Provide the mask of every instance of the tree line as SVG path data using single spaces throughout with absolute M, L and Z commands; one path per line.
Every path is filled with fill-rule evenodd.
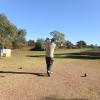
M 26 44 L 26 38 L 25 40 L 26 30 L 24 29 L 19 29 L 15 26 L 17 25 L 12 24 L 7 18 L 4 14 L 0 14 L 0 48 L 14 48 L 12 49 L 24 47 Z
M 0 48 L 5 48 L 18 49 L 28 47 L 32 48 L 30 49 L 33 50 L 44 50 L 45 43 L 45 39 L 37 39 L 37 41 L 31 40 L 26 41 L 26 37 L 25 39 L 26 33 L 27 33 L 25 29 L 21 29 L 21 28 L 19 29 L 15 26 L 17 25 L 15 25 L 9 21 L 7 17 L 3 14 L 0 14 Z M 79 41 L 74 45 L 71 41 L 65 40 L 65 36 L 64 33 L 62 33 L 58 31 L 53 31 L 49 33 L 54 39 L 55 37 L 56 43 L 58 48 L 70 48 L 68 49 L 72 48 L 70 49 L 75 48 L 83 48 L 91 47 L 93 48 L 98 46 L 96 45 L 92 45 L 94 44 L 88 45 L 87 44 L 85 41 L 81 40 Z
M 76 42 L 76 44 L 74 44 L 70 41 L 69 40 L 65 40 L 65 38 L 64 34 L 58 31 L 54 31 L 50 32 L 50 34 L 54 39 L 55 37 L 57 48 L 62 48 L 73 49 L 86 48 L 100 48 L 99 46 L 91 44 L 89 46 L 85 41 L 81 40 Z M 43 39 L 37 39 L 36 43 L 34 40 L 29 40 L 28 42 L 28 46 L 33 48 L 30 50 L 44 50 L 45 46 L 45 44 L 44 46 L 45 40 Z

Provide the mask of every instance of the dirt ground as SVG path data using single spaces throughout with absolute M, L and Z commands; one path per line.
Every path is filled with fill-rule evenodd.
M 69 60 L 65 59 L 61 61 L 60 59 L 56 59 L 55 61 L 52 69 L 54 73 L 50 76 L 52 77 L 47 77 L 46 72 L 45 62 L 41 61 L 37 63 L 34 62 L 30 64 L 32 65 L 26 66 L 0 66 L 0 100 L 100 100 L 100 61 L 90 60 Z M 86 76 L 84 76 L 84 73 L 86 73 Z

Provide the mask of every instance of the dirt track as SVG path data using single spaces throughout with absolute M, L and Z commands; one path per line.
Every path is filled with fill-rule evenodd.
M 62 60 L 61 63 L 59 58 L 58 60 L 56 60 L 53 66 L 53 71 L 54 73 L 50 76 L 52 77 L 47 77 L 45 73 L 46 71 L 44 62 L 37 63 L 33 63 L 33 65 L 31 66 L 14 66 L 0 67 L 0 100 L 100 100 L 100 63 L 99 61 L 85 60 Z M 83 76 L 82 72 L 84 72 L 88 75 L 85 77 L 81 77 L 82 74 Z

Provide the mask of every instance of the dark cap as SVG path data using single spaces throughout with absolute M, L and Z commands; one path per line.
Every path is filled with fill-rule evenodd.
M 51 42 L 55 42 L 56 40 L 57 39 L 53 38 L 52 37 Z

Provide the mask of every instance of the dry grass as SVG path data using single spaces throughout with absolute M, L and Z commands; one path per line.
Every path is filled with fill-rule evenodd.
M 10 58 L 4 58 L 0 59 L 0 100 L 100 100 L 100 61 L 98 60 L 94 60 L 90 59 L 86 60 L 82 59 L 78 59 L 64 58 L 65 59 L 59 58 L 55 58 L 55 61 L 52 69 L 54 73 L 50 76 L 52 77 L 47 77 L 46 73 L 45 60 L 43 57 L 43 52 L 29 52 L 23 51 L 25 52 L 14 51 L 15 54 Z M 87 76 L 85 77 L 80 77 L 82 76 L 82 72 L 87 73 Z

